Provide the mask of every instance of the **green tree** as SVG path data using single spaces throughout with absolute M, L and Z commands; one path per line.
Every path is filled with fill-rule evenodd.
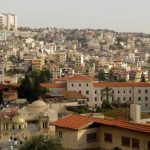
M 103 69 L 100 69 L 98 73 L 98 77 L 99 83 L 101 81 L 105 81 L 105 73 Z
M 45 83 L 51 81 L 52 79 L 52 73 L 47 69 L 43 69 L 45 70 L 41 70 L 39 78 L 39 82 L 41 83 Z
M 44 93 L 46 92 L 45 89 L 40 86 L 40 84 L 38 76 L 35 76 L 34 80 L 33 83 L 34 81 L 32 92 L 30 93 L 32 93 L 31 97 L 30 102 L 32 102 L 38 99 L 39 97 L 40 96 Z
M 27 100 L 30 100 L 31 92 L 33 87 L 32 82 L 28 75 L 26 73 L 25 78 L 26 79 L 23 79 L 19 88 L 18 89 L 18 96 L 21 98 L 27 98 Z
M 101 108 L 102 112 L 105 112 L 112 109 L 112 107 L 109 101 L 110 100 L 103 100 L 102 105 L 101 103 Z
M 112 88 L 106 87 L 105 88 L 101 90 L 101 98 L 102 102 L 104 100 L 110 101 L 108 100 L 112 99 L 113 95 L 113 92 Z
M 109 71 L 108 76 L 108 80 L 109 82 L 113 82 L 115 80 L 114 73 L 113 69 L 112 69 L 110 70 Z
M 140 81 L 143 82 L 145 82 L 145 75 L 142 73 L 144 72 L 142 72 Z
M 39 78 L 38 75 L 35 74 L 34 76 L 28 75 L 26 74 L 24 81 L 23 79 L 20 86 L 18 89 L 18 94 L 19 98 L 27 98 L 27 99 L 30 103 L 38 99 L 42 94 L 46 93 L 47 90 L 46 89 L 41 87 L 39 82 Z
M 126 78 L 122 78 L 117 81 L 119 82 L 127 82 Z
M 30 76 L 33 78 L 35 78 L 37 76 L 39 78 L 39 82 L 42 83 L 46 83 L 52 80 L 52 73 L 47 69 L 43 69 L 45 70 L 34 70 L 30 72 Z
M 129 81 L 135 81 L 136 77 L 136 73 L 133 69 L 131 72 L 130 70 L 129 77 Z
M 32 137 L 28 140 L 21 146 L 20 145 L 19 150 L 61 150 L 61 145 L 59 140 L 49 138 L 48 136 L 48 138 L 42 135 L 37 135 L 39 136 L 34 136 Z

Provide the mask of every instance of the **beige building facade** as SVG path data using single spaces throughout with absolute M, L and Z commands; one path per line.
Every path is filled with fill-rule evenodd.
M 62 145 L 65 150 L 95 150 L 111 150 L 116 147 L 120 150 L 149 150 L 150 148 L 150 127 L 148 124 L 134 123 L 129 121 L 121 120 L 112 120 L 97 118 L 93 118 L 86 116 L 75 115 L 71 115 L 61 120 L 56 121 L 54 124 L 56 127 L 56 137 L 57 137 L 62 141 Z

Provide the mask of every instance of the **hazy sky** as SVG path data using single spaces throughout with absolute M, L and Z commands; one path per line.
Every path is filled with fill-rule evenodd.
M 112 29 L 118 31 L 144 32 L 150 33 L 150 0 L 0 0 L 0 12 L 5 12 L 16 13 L 18 16 L 18 26 L 41 27 L 48 27 L 46 26 L 54 27 L 77 28 L 93 28 L 108 29 Z

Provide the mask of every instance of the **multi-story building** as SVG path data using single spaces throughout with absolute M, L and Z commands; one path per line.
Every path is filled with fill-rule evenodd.
M 0 13 L 0 25 L 1 29 L 13 30 L 17 30 L 17 15 L 13 14 L 9 14 L 8 12 L 8 14 Z
M 76 53 L 75 58 L 75 66 L 78 67 L 82 66 L 84 62 L 83 54 L 81 53 Z
M 66 77 L 64 81 L 64 78 L 62 78 L 62 83 L 66 83 L 67 85 L 66 89 L 68 90 L 66 91 L 75 91 L 80 93 L 87 97 L 88 104 L 89 106 L 94 108 L 95 107 L 101 106 L 102 103 L 104 99 L 101 97 L 104 97 L 103 93 L 102 95 L 102 90 L 104 91 L 107 86 L 110 90 L 111 88 L 111 92 L 109 95 L 109 100 L 110 102 L 114 101 L 118 101 L 121 103 L 133 103 L 141 105 L 142 111 L 149 111 L 150 107 L 150 83 L 146 82 L 101 82 L 99 83 L 94 77 L 82 75 L 75 75 L 71 77 Z M 61 79 L 60 77 L 59 82 L 61 85 Z
M 150 148 L 150 128 L 149 123 L 145 122 L 144 123 L 140 122 L 141 120 L 139 110 L 139 106 L 133 106 L 135 105 L 131 106 L 130 115 L 132 119 L 133 120 L 113 119 L 109 119 L 93 117 L 78 115 L 73 114 L 55 122 L 53 123 L 56 127 L 56 137 L 60 139 L 62 144 L 63 149 L 68 150 L 83 150 L 87 149 L 100 150 L 130 150 L 132 149 L 137 150 L 135 149 L 144 150 L 149 150 Z
M 32 70 L 37 69 L 42 69 L 42 68 L 44 64 L 44 60 L 42 59 L 40 59 L 36 58 L 38 59 L 33 59 L 32 62 Z
M 56 61 L 59 62 L 60 65 L 63 65 L 66 61 L 66 54 L 67 53 L 64 52 L 56 54 Z

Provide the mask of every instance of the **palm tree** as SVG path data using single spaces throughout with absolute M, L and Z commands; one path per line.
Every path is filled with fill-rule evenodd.
M 101 108 L 105 110 L 103 111 L 106 111 L 112 109 L 112 107 L 110 103 L 110 97 L 112 101 L 113 94 L 113 90 L 110 88 L 109 87 L 105 87 L 105 88 L 101 90 L 101 99 L 102 103 Z
M 47 137 L 42 135 L 37 135 L 39 136 L 34 136 L 32 137 L 28 140 L 21 146 L 20 145 L 19 150 L 59 150 L 61 149 L 61 145 L 59 141 L 55 139 L 51 139 Z
M 105 88 L 101 90 L 101 101 L 105 100 L 109 101 L 111 97 L 111 101 L 112 100 L 113 94 L 113 89 L 108 87 L 105 87 Z

